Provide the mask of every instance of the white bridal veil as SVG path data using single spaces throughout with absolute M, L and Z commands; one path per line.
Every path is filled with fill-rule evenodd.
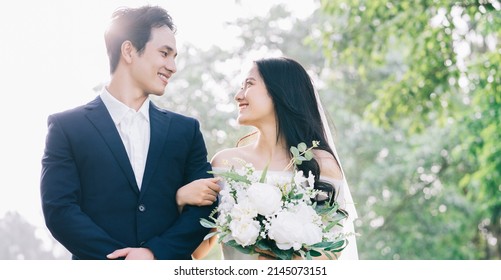
M 315 91 L 315 94 L 323 126 L 325 130 L 328 143 L 334 154 L 337 160 L 342 172 L 343 176 L 343 182 L 342 186 L 339 191 L 338 198 L 340 205 L 349 213 L 348 219 L 344 223 L 344 230 L 346 233 L 355 233 L 354 224 L 354 220 L 358 218 L 358 216 L 346 178 L 341 162 L 336 149 L 333 136 L 330 129 L 328 121 L 319 96 L 317 91 Z M 355 234 L 353 234 L 348 237 L 348 246 L 342 251 L 341 255 L 340 260 L 358 260 L 358 251 L 356 242 L 356 238 Z

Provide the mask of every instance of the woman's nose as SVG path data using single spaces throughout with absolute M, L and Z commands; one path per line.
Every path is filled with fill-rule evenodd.
M 234 100 L 237 101 L 238 101 L 242 100 L 244 95 L 243 93 L 243 89 L 241 87 L 237 92 L 235 96 L 234 95 Z

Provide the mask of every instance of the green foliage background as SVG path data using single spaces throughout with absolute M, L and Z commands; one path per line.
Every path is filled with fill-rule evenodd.
M 394 140 L 376 145 L 380 151 L 385 151 L 384 170 L 371 172 L 377 166 L 370 166 L 364 170 L 370 176 L 387 177 L 376 185 L 377 177 L 354 184 L 367 193 L 358 195 L 359 200 L 375 198 L 375 203 L 367 210 L 369 214 L 375 211 L 374 217 L 362 218 L 361 232 L 371 232 L 367 239 L 361 238 L 361 250 L 366 258 L 445 259 L 501 259 L 501 175 L 501 119 L 500 115 L 501 93 L 499 66 L 501 61 L 500 44 L 501 21 L 499 1 L 332 1 L 321 1 L 321 9 L 330 19 L 321 23 L 325 30 L 321 36 L 324 53 L 331 66 L 344 65 L 356 84 L 361 83 L 365 89 L 353 91 L 354 99 L 362 94 L 367 102 L 363 104 L 364 111 L 353 112 L 381 130 L 380 140 L 392 135 Z M 381 226 L 370 226 L 376 217 L 381 217 L 384 222 Z M 391 197 L 385 200 L 385 192 Z M 364 184 L 373 186 L 365 189 Z

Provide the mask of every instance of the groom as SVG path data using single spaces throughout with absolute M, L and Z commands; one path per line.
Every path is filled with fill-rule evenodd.
M 203 207 L 185 206 L 180 214 L 176 202 L 176 191 L 185 184 L 194 184 L 201 188 L 214 187 L 216 180 L 207 173 L 211 168 L 207 160 L 207 151 L 197 120 L 157 108 L 149 99 L 150 94 L 161 96 L 170 78 L 176 71 L 175 58 L 177 54 L 174 25 L 170 16 L 163 8 L 146 6 L 133 9 L 126 8 L 118 10 L 113 14 L 111 25 L 104 35 L 110 63 L 111 80 L 96 99 L 83 106 L 49 116 L 46 145 L 42 161 L 41 188 L 42 208 L 47 227 L 55 238 L 73 254 L 73 259 L 191 259 L 191 254 L 209 231 L 198 223 L 200 218 L 209 216 L 215 205 Z

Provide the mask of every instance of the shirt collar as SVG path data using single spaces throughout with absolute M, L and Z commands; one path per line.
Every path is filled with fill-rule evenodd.
M 129 107 L 117 99 L 105 88 L 104 86 L 100 95 L 102 100 L 109 112 L 115 125 L 119 124 L 129 111 L 135 112 L 135 110 Z M 137 112 L 141 114 L 149 124 L 149 112 L 150 100 L 148 97 Z

